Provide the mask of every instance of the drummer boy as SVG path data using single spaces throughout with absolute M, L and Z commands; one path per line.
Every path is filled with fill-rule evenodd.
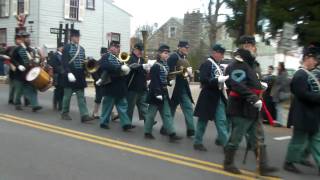
M 35 87 L 30 83 L 26 81 L 26 73 L 31 69 L 30 64 L 31 58 L 30 60 L 28 56 L 32 50 L 33 49 L 29 47 L 30 45 L 30 34 L 26 32 L 20 32 L 16 35 L 21 37 L 21 39 L 22 43 L 17 46 L 13 53 L 13 61 L 17 68 L 17 69 L 14 73 L 13 77 L 13 81 L 15 89 L 14 96 L 14 103 L 16 107 L 16 110 L 23 110 L 21 106 L 21 96 L 23 95 L 29 100 L 32 107 L 32 111 L 35 112 L 43 108 L 38 104 L 37 91 Z M 24 43 L 25 47 L 22 45 Z

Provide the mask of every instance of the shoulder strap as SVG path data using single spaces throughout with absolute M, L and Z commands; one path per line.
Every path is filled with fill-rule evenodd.
M 215 66 L 218 71 L 220 75 L 224 75 L 223 74 L 221 69 L 214 60 L 209 57 L 208 60 L 209 61 Z
M 76 58 L 79 54 L 80 52 L 80 45 L 78 45 L 77 48 L 76 54 L 74 56 L 69 62 L 70 65 Z
M 315 76 L 314 74 L 303 68 L 300 68 L 305 72 L 315 81 L 317 86 L 318 86 L 318 89 L 320 89 L 320 84 L 318 80 Z

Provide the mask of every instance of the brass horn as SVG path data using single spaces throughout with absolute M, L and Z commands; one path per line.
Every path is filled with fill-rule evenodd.
M 99 68 L 100 65 L 99 65 L 98 61 L 94 60 L 96 59 L 91 58 L 85 61 L 85 68 L 87 72 L 91 74 L 96 72 Z
M 176 70 L 168 73 L 169 80 L 170 79 L 174 79 L 177 75 L 181 76 L 186 79 L 189 75 L 188 74 L 187 68 L 191 66 L 190 65 L 188 61 L 186 60 L 179 60 L 177 61 Z
M 118 60 L 123 63 L 125 64 L 125 63 L 129 61 L 130 57 L 129 53 L 125 52 L 121 52 L 118 57 Z

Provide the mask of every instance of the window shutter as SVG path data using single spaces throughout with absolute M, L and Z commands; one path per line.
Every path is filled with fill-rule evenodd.
M 30 1 L 28 0 L 24 0 L 24 14 L 28 15 L 29 13 Z
M 17 14 L 18 6 L 17 2 L 18 4 L 18 0 L 12 0 L 12 10 L 13 16 L 16 16 Z
M 10 9 L 10 0 L 5 0 L 5 16 L 8 17 L 9 17 Z
M 83 21 L 84 20 L 85 12 L 85 0 L 79 0 L 79 14 L 78 19 L 79 21 Z
M 64 18 L 66 19 L 70 19 L 70 0 L 65 0 L 64 13 Z

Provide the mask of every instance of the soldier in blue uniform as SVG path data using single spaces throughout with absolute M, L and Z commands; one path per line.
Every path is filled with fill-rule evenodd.
M 175 130 L 174 125 L 173 118 L 170 111 L 170 101 L 167 88 L 168 82 L 167 75 L 168 77 L 169 68 L 166 61 L 168 58 L 170 50 L 170 47 L 166 45 L 161 45 L 158 50 L 158 54 L 157 61 L 151 68 L 150 73 L 151 77 L 151 81 L 149 87 L 148 101 L 149 105 L 144 128 L 145 138 L 150 139 L 155 139 L 152 133 L 152 129 L 154 124 L 155 117 L 158 110 L 163 121 L 163 125 L 167 132 L 169 136 L 169 141 L 174 142 L 181 139 L 181 137 L 177 136 Z
M 21 33 L 16 33 L 15 38 L 15 46 L 13 46 L 9 47 L 6 51 L 6 55 L 8 55 L 11 59 L 10 63 L 11 63 L 9 70 L 8 76 L 9 80 L 9 95 L 8 104 L 14 104 L 14 92 L 15 94 L 14 80 L 15 72 L 18 65 L 14 63 L 16 63 L 17 62 L 13 60 L 13 53 L 16 47 L 22 42 L 22 38 Z
M 225 82 L 230 76 L 224 76 L 222 67 L 220 65 L 220 61 L 223 60 L 225 49 L 221 45 L 217 44 L 212 47 L 212 53 L 210 57 L 200 66 L 200 74 L 201 90 L 194 112 L 195 116 L 199 117 L 196 129 L 194 145 L 194 150 L 207 151 L 204 145 L 202 140 L 209 120 L 214 120 L 217 129 L 218 135 L 216 140 L 216 144 L 221 145 L 226 145 L 229 135 L 228 129 L 228 125 L 225 108 L 227 101 L 227 95 L 225 86 Z
M 64 92 L 62 110 L 61 119 L 66 120 L 72 120 L 69 114 L 70 104 L 71 98 L 73 93 L 76 93 L 78 103 L 78 107 L 80 112 L 81 118 L 81 122 L 84 123 L 93 120 L 89 115 L 86 103 L 85 95 L 84 94 L 84 90 L 87 86 L 85 75 L 85 69 L 84 65 L 85 57 L 85 51 L 83 47 L 79 45 L 80 35 L 80 31 L 72 29 L 70 34 L 71 38 L 71 43 L 65 45 L 62 57 L 63 67 L 64 71 L 63 76 L 62 85 L 64 88 Z
M 91 74 L 93 79 L 94 79 L 95 95 L 94 106 L 92 116 L 92 118 L 96 119 L 100 119 L 100 116 L 98 115 L 103 96 L 102 95 L 101 78 L 102 71 L 101 68 L 97 68 L 99 69 L 95 72 Z M 108 49 L 105 47 L 101 47 L 100 52 L 101 59 L 105 54 L 109 53 L 108 52 Z M 99 59 L 98 64 L 102 63 L 101 62 Z
M 50 59 L 49 64 L 52 66 L 53 70 L 53 84 L 55 87 L 53 95 L 53 109 L 56 110 L 58 109 L 60 112 L 62 109 L 62 105 L 63 95 L 64 89 L 62 85 L 63 77 L 63 68 L 62 63 L 63 43 L 59 43 L 57 49 L 57 50 Z
M 33 85 L 29 82 L 26 81 L 26 73 L 32 68 L 33 60 L 34 59 L 29 59 L 29 58 L 28 54 L 33 53 L 33 49 L 29 47 L 31 42 L 30 38 L 30 34 L 26 32 L 21 32 L 22 42 L 15 49 L 13 53 L 13 61 L 17 68 L 15 72 L 14 71 L 13 81 L 15 89 L 14 99 L 14 103 L 16 107 L 16 110 L 22 110 L 21 103 L 21 98 L 23 94 L 30 102 L 32 107 L 33 112 L 35 112 L 43 108 L 38 104 L 37 91 Z M 23 42 L 24 46 L 22 44 Z
M 255 39 L 251 36 L 242 36 L 240 39 L 240 47 L 235 54 L 234 61 L 226 68 L 226 74 L 230 77 L 226 82 L 229 92 L 230 90 L 228 103 L 227 114 L 232 124 L 232 129 L 230 137 L 224 149 L 225 153 L 224 170 L 228 171 L 232 173 L 241 174 L 240 170 L 234 165 L 234 158 L 239 145 L 244 137 L 247 136 L 248 148 L 254 151 L 256 156 L 259 161 L 259 173 L 262 175 L 267 175 L 277 170 L 277 169 L 268 165 L 266 147 L 264 140 L 264 136 L 262 124 L 259 118 L 259 116 L 262 106 L 262 100 L 260 99 L 265 88 L 263 84 L 260 81 L 256 69 L 256 56 L 255 58 L 256 50 Z
M 133 117 L 134 107 L 137 105 L 140 120 L 145 120 L 146 112 L 147 114 L 148 105 L 146 101 L 147 95 L 147 74 L 149 70 L 150 72 L 150 67 L 142 56 L 143 50 L 143 45 L 142 43 L 139 43 L 135 44 L 129 60 L 128 63 L 131 69 L 131 71 L 127 79 L 128 87 L 127 102 L 128 100 L 128 115 L 131 121 Z
M 178 105 L 180 105 L 184 115 L 185 119 L 186 126 L 187 128 L 186 133 L 188 137 L 194 136 L 195 129 L 194 125 L 193 110 L 193 102 L 194 104 L 192 97 L 191 92 L 187 78 L 182 75 L 177 75 L 175 81 L 175 85 L 172 96 L 171 101 L 171 108 L 172 116 L 174 117 Z M 189 50 L 189 43 L 186 41 L 180 41 L 178 45 L 178 49 L 177 52 L 172 53 L 169 58 L 168 61 L 168 65 L 171 73 L 172 72 L 177 71 L 179 67 L 177 66 L 177 62 L 180 61 L 187 61 L 187 57 Z M 164 127 L 160 130 L 162 134 L 166 134 Z M 190 75 L 193 72 L 189 72 Z
M 105 85 L 103 85 L 102 96 L 103 94 L 102 109 L 100 120 L 100 127 L 105 129 L 109 129 L 109 125 L 111 113 L 114 106 L 115 106 L 119 114 L 120 121 L 123 131 L 127 131 L 131 129 L 135 128 L 135 126 L 131 125 L 131 122 L 127 113 L 128 107 L 128 103 L 126 98 L 128 89 L 126 81 L 126 77 L 130 72 L 129 66 L 120 62 L 117 56 L 119 55 L 120 49 L 120 43 L 116 41 L 110 42 L 109 53 L 103 56 L 101 60 L 101 68 L 104 74 L 105 72 L 109 76 L 111 81 Z
M 292 100 L 289 112 L 289 122 L 294 126 L 293 131 L 293 135 L 288 147 L 287 153 L 284 165 L 284 169 L 295 173 L 302 173 L 295 165 L 296 163 L 308 166 L 314 166 L 306 160 L 306 148 L 311 155 L 312 153 L 318 168 L 318 172 L 320 176 L 320 117 L 319 113 L 320 109 L 320 84 L 317 75 L 314 71 L 320 59 L 320 52 L 316 47 L 311 47 L 304 52 L 303 61 L 303 67 L 295 73 L 291 83 L 291 91 L 295 98 Z

